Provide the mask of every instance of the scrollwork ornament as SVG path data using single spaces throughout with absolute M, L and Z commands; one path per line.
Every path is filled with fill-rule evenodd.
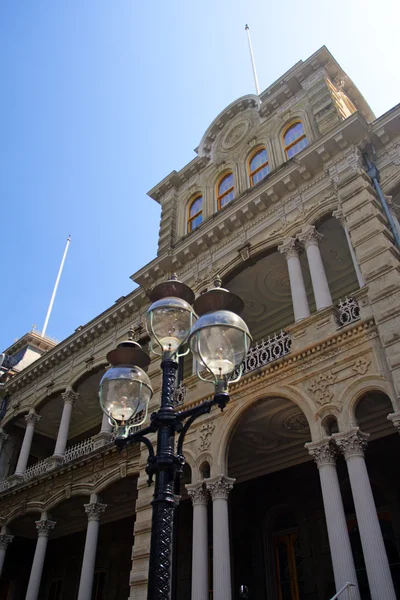
M 213 501 L 217 499 L 222 499 L 227 500 L 230 492 L 232 490 L 235 480 L 235 479 L 227 477 L 223 475 L 220 475 L 215 478 L 207 480 L 205 481 L 207 489 L 209 490 Z
M 35 522 L 36 528 L 38 532 L 38 537 L 48 537 L 54 528 L 56 524 L 56 522 L 48 519 L 42 519 L 40 520 Z
M 85 511 L 88 516 L 88 521 L 99 521 L 105 510 L 106 510 L 107 506 L 106 504 L 98 503 L 90 503 L 84 505 Z
M 361 432 L 359 428 L 356 427 L 343 434 L 333 434 L 332 438 L 333 438 L 337 446 L 343 454 L 346 460 L 353 457 L 358 456 L 364 457 L 364 452 L 369 438 L 369 434 Z
M 318 442 L 314 442 L 306 443 L 305 447 L 313 458 L 316 463 L 318 468 L 327 465 L 336 465 L 336 450 L 329 437 L 327 437 L 322 439 Z

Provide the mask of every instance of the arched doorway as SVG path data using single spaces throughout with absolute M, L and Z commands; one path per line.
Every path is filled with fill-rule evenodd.
M 238 599 L 240 586 L 245 584 L 249 589 L 250 597 L 259 600 L 300 600 L 311 597 L 329 597 L 329 593 L 334 589 L 333 578 L 318 471 L 303 445 L 311 439 L 308 422 L 302 410 L 292 402 L 282 397 L 270 397 L 255 403 L 244 412 L 237 423 L 229 444 L 228 463 L 228 476 L 236 479 L 230 498 L 231 546 L 234 584 L 234 600 Z

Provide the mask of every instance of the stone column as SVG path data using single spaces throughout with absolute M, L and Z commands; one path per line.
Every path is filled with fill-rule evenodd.
M 400 435 L 400 412 L 396 412 L 388 415 L 388 420 L 392 421 L 392 422 L 394 426 L 397 430 Z
M 307 255 L 315 299 L 317 310 L 319 310 L 332 305 L 332 300 L 323 264 L 319 247 L 319 244 L 323 237 L 322 234 L 318 233 L 315 227 L 310 225 L 305 228 L 298 237 L 299 241 L 304 245 Z
M 228 506 L 228 496 L 233 486 L 235 479 L 229 478 L 223 475 L 220 475 L 211 479 L 205 480 L 206 485 L 211 494 L 213 509 L 213 596 L 214 600 L 232 600 L 230 553 Z
M 73 406 L 75 402 L 79 397 L 79 393 L 75 392 L 71 387 L 68 387 L 65 392 L 61 394 L 64 404 L 57 437 L 54 453 L 54 457 L 62 458 L 64 455 L 68 439 L 69 429 Z
M 208 515 L 207 511 L 208 497 L 208 493 L 204 486 L 203 481 L 196 484 L 185 485 L 188 493 L 192 500 L 193 508 L 193 533 L 192 556 L 192 588 L 191 600 L 208 600 L 209 596 L 208 557 Z
M 90 498 L 90 503 L 84 505 L 88 518 L 88 523 L 85 544 L 80 581 L 79 585 L 78 600 L 91 600 L 95 565 L 97 546 L 97 542 L 100 523 L 100 519 L 107 506 L 98 502 L 97 496 L 93 494 Z
M 2 532 L 0 535 L 0 577 L 1 577 L 2 572 L 7 549 L 14 537 L 13 535 L 10 535 L 6 533 Z
M 310 316 L 310 312 L 299 256 L 298 244 L 295 238 L 292 237 L 284 241 L 282 245 L 278 247 L 279 252 L 285 256 L 287 262 L 289 278 L 291 290 L 293 309 L 296 322 L 309 316 Z
M 356 586 L 348 588 L 348 600 L 359 600 L 360 598 L 354 562 L 347 525 L 336 468 L 336 451 L 329 438 L 323 438 L 320 442 L 304 444 L 316 462 L 319 472 L 327 528 L 336 589 L 337 593 L 348 581 Z
M 44 563 L 48 541 L 49 535 L 56 523 L 54 521 L 48 520 L 46 513 L 42 513 L 41 520 L 35 522 L 38 533 L 38 537 L 33 561 L 25 600 L 37 600 L 39 592 Z
M 25 471 L 28 462 L 33 436 L 35 427 L 37 423 L 40 419 L 40 416 L 35 413 L 34 409 L 31 409 L 29 413 L 25 416 L 25 420 L 27 424 L 24 437 L 19 456 L 15 472 L 15 476 L 16 475 L 22 476 Z
M 370 590 L 372 600 L 395 600 L 396 598 L 382 534 L 377 513 L 367 470 L 364 457 L 364 452 L 369 434 L 364 434 L 356 427 L 344 434 L 339 433 L 332 436 L 338 446 L 343 453 L 346 460 L 359 530 Z
M 332 216 L 338 220 L 342 226 L 344 230 L 348 245 L 353 264 L 357 278 L 360 289 L 365 286 L 365 281 L 362 274 L 354 251 L 349 232 L 347 227 L 345 221 L 344 215 L 341 209 L 336 209 L 338 210 L 333 211 Z

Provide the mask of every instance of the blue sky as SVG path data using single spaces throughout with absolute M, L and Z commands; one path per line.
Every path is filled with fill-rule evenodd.
M 199 2 L 180 0 L 145 2 L 133 0 L 2 0 L 0 7 L 0 49 L 2 81 L 0 100 L 0 173 L 2 262 L 0 308 L 0 352 L 35 325 L 41 329 L 67 236 L 71 234 L 72 240 L 47 333 L 60 341 L 134 288 L 129 276 L 156 256 L 160 208 L 146 193 L 173 169 L 178 169 L 191 159 L 206 128 L 223 108 L 238 97 L 254 91 L 244 25 L 250 25 L 261 90 L 265 88 L 299 60 L 304 59 L 325 44 L 365 96 L 378 117 L 400 101 L 398 10 L 392 0 L 345 0 L 329 3 L 312 0 L 272 3 L 265 0 L 203 0 Z

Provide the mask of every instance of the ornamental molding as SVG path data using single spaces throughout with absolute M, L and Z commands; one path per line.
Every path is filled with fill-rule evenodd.
M 334 394 L 334 391 L 327 389 L 334 384 L 336 380 L 336 375 L 331 371 L 321 373 L 311 381 L 311 384 L 308 389 L 314 394 L 316 402 L 321 406 L 322 406 L 330 402 Z
M 203 482 L 200 482 L 195 484 L 187 484 L 186 487 L 188 494 L 192 501 L 193 506 L 200 505 L 207 506 L 209 497 L 210 497 L 209 492 L 205 486 Z
M 313 458 L 316 463 L 318 468 L 328 465 L 335 465 L 336 463 L 337 450 L 329 437 L 326 437 L 317 442 L 306 443 L 305 447 Z
M 213 501 L 220 499 L 227 500 L 230 492 L 233 488 L 233 486 L 236 480 L 233 478 L 226 477 L 225 475 L 220 475 L 212 479 L 206 479 L 205 482 L 206 487 L 209 491 Z
M 51 520 L 45 519 L 40 520 L 35 522 L 36 528 L 38 532 L 38 537 L 49 537 L 49 536 L 51 532 L 54 528 L 56 524 L 56 522 Z
M 198 430 L 198 448 L 200 452 L 206 451 L 210 448 L 212 435 L 214 431 L 215 427 L 215 423 L 211 421 L 206 423 L 202 424 Z
M 5 534 L 0 534 L 0 549 L 6 551 L 8 547 L 14 538 L 14 536 L 13 535 Z
M 360 375 L 365 375 L 368 370 L 370 363 L 371 365 L 371 361 L 370 359 L 365 357 L 366 356 L 360 356 L 355 362 L 352 368 L 354 371 Z
M 64 402 L 64 404 L 69 404 L 73 405 L 78 399 L 79 397 L 79 393 L 74 391 L 72 387 L 68 387 L 65 392 L 64 391 L 61 395 L 62 399 Z
M 99 521 L 101 517 L 105 511 L 107 507 L 107 504 L 97 503 L 90 503 L 88 504 L 84 504 L 85 511 L 88 516 L 88 521 Z
M 341 452 L 342 452 L 346 460 L 357 456 L 364 457 L 364 453 L 370 434 L 361 432 L 357 426 L 344 434 L 333 434 L 332 438 Z

